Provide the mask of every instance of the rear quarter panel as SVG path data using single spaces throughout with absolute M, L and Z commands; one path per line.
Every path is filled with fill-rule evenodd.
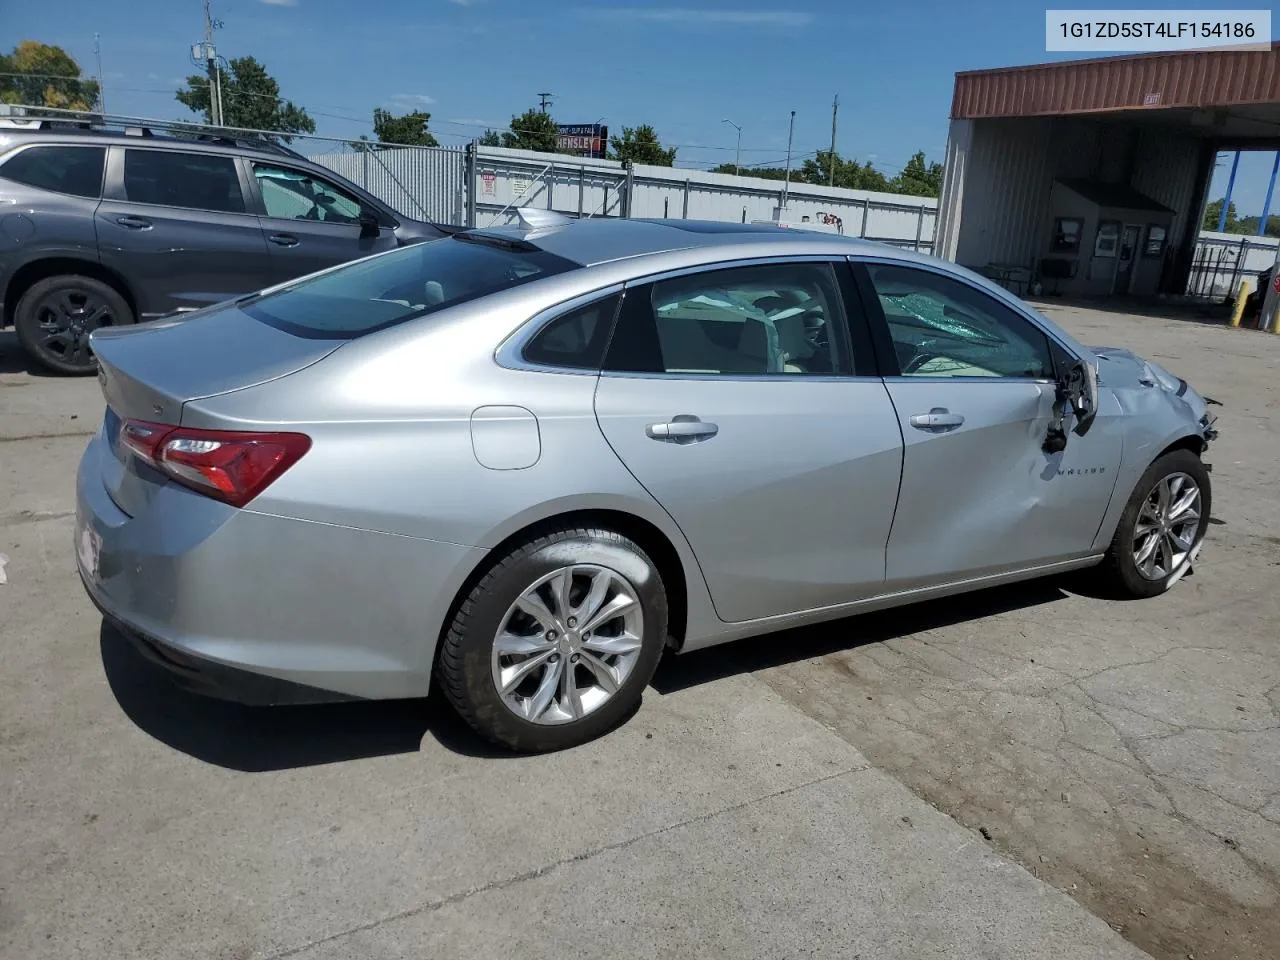
M 23 266 L 52 257 L 100 263 L 94 221 L 98 200 L 55 193 L 17 184 L 0 176 L 0 298 L 7 316 L 16 308 L 19 291 L 9 289 L 15 275 Z
M 187 403 L 182 416 L 184 425 L 233 429 L 296 428 L 313 437 L 313 449 L 246 509 L 256 512 L 489 550 L 531 524 L 575 510 L 616 510 L 644 519 L 661 530 L 675 547 L 686 573 L 689 634 L 714 632 L 718 625 L 697 562 L 678 527 L 628 472 L 604 440 L 593 413 L 596 375 L 508 370 L 497 365 L 493 353 L 504 336 L 548 304 L 508 295 L 394 328 L 395 336 L 377 334 L 350 342 L 319 363 L 271 383 Z M 527 466 L 502 470 L 482 465 L 477 455 L 472 416 L 483 407 L 518 408 L 536 418 L 536 455 Z

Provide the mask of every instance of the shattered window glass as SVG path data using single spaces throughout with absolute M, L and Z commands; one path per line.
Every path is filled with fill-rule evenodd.
M 982 291 L 961 282 L 930 271 L 915 268 L 873 265 L 869 270 L 893 343 L 902 376 L 974 378 L 978 377 L 1052 379 L 1053 371 L 1047 336 L 1033 324 Z

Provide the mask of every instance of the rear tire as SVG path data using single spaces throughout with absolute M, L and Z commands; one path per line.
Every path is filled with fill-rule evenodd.
M 661 656 L 667 633 L 668 611 L 665 587 L 653 562 L 635 542 L 609 529 L 563 527 L 512 548 L 494 564 L 464 598 L 442 640 L 436 680 L 458 713 L 483 736 L 514 751 L 545 752 L 579 745 L 607 733 L 635 710 Z
M 1211 510 L 1211 491 L 1209 474 L 1199 457 L 1188 450 L 1173 450 L 1154 461 L 1136 485 L 1122 514 L 1104 562 L 1099 571 L 1103 584 L 1119 595 L 1134 598 L 1152 598 L 1167 591 L 1175 577 L 1179 575 L 1204 538 Z
M 98 327 L 133 324 L 136 317 L 126 301 L 112 286 L 93 278 L 76 274 L 49 276 L 30 286 L 18 301 L 14 316 L 14 323 L 19 341 L 30 357 L 41 366 L 56 373 L 72 375 L 94 374 L 97 369 L 97 362 L 88 344 L 89 334 Z

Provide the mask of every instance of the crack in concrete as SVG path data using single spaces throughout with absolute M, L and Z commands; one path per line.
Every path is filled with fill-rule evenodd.
M 84 431 L 75 431 L 4 436 L 0 436 L 0 443 L 9 443 L 33 440 L 83 437 L 87 438 L 92 436 L 98 431 L 95 429 Z
M 284 960 L 317 946 L 419 914 L 432 912 L 490 891 L 501 890 L 550 873 L 569 864 L 588 860 L 605 853 L 623 849 L 645 840 L 688 826 L 700 823 L 820 784 L 843 777 L 869 771 L 872 767 L 865 765 L 852 767 L 709 812 L 685 819 L 626 839 L 568 856 L 520 873 L 448 895 L 390 915 L 266 955 L 260 960 Z
M 10 527 L 63 519 L 75 516 L 75 511 L 30 511 L 25 510 L 15 513 L 0 515 L 0 526 Z
M 872 649 L 860 648 L 885 673 L 912 688 L 941 687 L 963 699 L 951 709 L 965 711 L 964 701 L 990 713 L 992 697 L 999 695 L 1053 704 L 1061 731 L 1050 748 L 1030 742 L 998 722 L 993 733 L 1027 753 L 1025 762 L 1034 766 L 1048 757 L 1090 792 L 1100 791 L 1106 806 L 1135 804 L 1177 824 L 1191 837 L 1201 837 L 1218 844 L 1255 880 L 1280 892 L 1280 870 L 1246 850 L 1250 840 L 1240 841 L 1196 817 L 1176 801 L 1179 788 L 1203 793 L 1212 813 L 1212 799 L 1224 804 L 1222 810 L 1259 818 L 1264 823 L 1280 822 L 1280 815 L 1264 816 L 1263 811 L 1280 800 L 1280 792 L 1254 807 L 1237 803 L 1179 773 L 1161 774 L 1140 754 L 1140 745 L 1192 733 L 1263 734 L 1280 729 L 1280 725 L 1261 728 L 1223 726 L 1211 723 L 1177 722 L 1148 714 L 1130 704 L 1120 705 L 1092 693 L 1085 684 L 1116 670 L 1151 666 L 1185 651 L 1222 655 L 1225 648 L 1200 644 L 1173 644 L 1156 655 L 1110 665 L 1075 676 L 1047 665 L 1035 664 L 1070 679 L 1040 690 L 1009 690 L 1005 683 L 1010 677 L 997 675 L 947 647 L 960 642 L 909 635 L 882 646 L 893 654 L 892 660 L 874 656 Z M 1114 756 L 1079 742 L 1066 709 L 1074 704 L 1101 723 L 1112 739 Z M 1138 780 L 1118 798 L 1113 795 L 1116 784 L 1090 776 L 1088 766 L 1070 760 L 1070 749 L 1130 771 Z M 920 737 L 937 737 L 929 718 L 880 715 L 877 721 Z M 1126 734 L 1104 711 L 1122 711 L 1161 728 L 1159 733 Z M 912 642 L 934 650 L 978 675 L 962 679 L 944 675 L 945 662 L 931 662 L 911 647 Z M 1280 721 L 1279 683 L 1264 693 L 1271 715 Z M 883 687 L 883 682 L 862 676 L 840 656 L 829 661 L 860 679 Z M 1018 665 L 1022 659 L 982 648 L 984 653 Z M 923 784 L 908 783 L 916 793 L 931 803 Z M 938 769 L 939 784 L 953 782 L 953 777 Z M 1125 829 L 1132 828 L 1121 811 L 1113 811 Z M 962 787 L 960 793 L 981 804 L 976 795 Z M 1079 814 L 1093 818 L 1099 813 L 1082 807 Z M 939 808 L 955 816 L 955 806 L 948 804 Z M 899 773 L 892 764 L 882 767 L 889 773 Z M 1152 792 L 1144 796 L 1138 782 Z M 1014 810 L 1025 805 L 1013 799 Z M 993 742 L 992 753 L 1000 752 Z

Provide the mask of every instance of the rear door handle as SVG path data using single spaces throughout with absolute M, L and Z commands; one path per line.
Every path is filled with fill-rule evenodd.
M 143 230 L 152 228 L 153 224 L 149 219 L 133 216 L 121 216 L 116 218 L 116 222 L 120 225 L 130 229 Z
M 650 424 L 646 428 L 646 436 L 656 440 L 685 444 L 709 439 L 718 433 L 718 427 L 715 423 L 704 422 L 692 415 L 678 415 L 668 422 Z
M 946 408 L 935 407 L 927 414 L 919 414 L 911 416 L 909 420 L 911 426 L 921 430 L 934 431 L 944 431 L 954 429 L 965 423 L 962 415 L 949 412 Z
M 296 236 L 282 233 L 277 233 L 267 236 L 269 241 L 274 244 L 287 247 L 297 246 L 300 243 Z

